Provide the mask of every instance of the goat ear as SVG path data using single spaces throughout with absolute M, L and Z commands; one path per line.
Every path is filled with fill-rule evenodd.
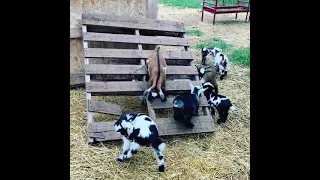
M 205 88 L 203 90 L 203 88 L 199 90 L 199 95 L 203 92 L 207 90 L 208 88 L 209 87 Z

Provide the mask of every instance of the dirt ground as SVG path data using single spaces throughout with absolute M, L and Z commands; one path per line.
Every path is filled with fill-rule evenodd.
M 132 179 L 136 180 L 145 179 L 179 179 L 183 180 L 194 179 L 217 179 L 221 180 L 232 179 L 242 180 L 250 178 L 250 75 L 249 73 L 250 69 L 241 67 L 232 64 L 226 80 L 218 81 L 220 93 L 229 97 L 237 109 L 229 115 L 228 121 L 224 124 L 216 125 L 217 130 L 213 133 L 200 134 L 181 136 L 176 136 L 164 139 L 167 145 L 165 151 L 166 173 L 157 173 L 157 163 L 151 150 L 147 148 L 141 148 L 131 161 L 121 165 L 116 160 L 121 150 L 121 142 L 100 144 L 93 146 L 87 144 L 87 130 L 85 96 L 85 90 L 70 90 L 70 174 L 72 180 L 87 179 Z M 245 14 L 238 14 L 238 20 L 234 20 L 235 14 L 217 15 L 215 25 L 211 25 L 213 16 L 207 12 L 204 16 L 204 22 L 200 21 L 201 13 L 195 9 L 180 9 L 172 7 L 166 7 L 159 4 L 159 19 L 182 21 L 185 23 L 187 29 L 198 29 L 204 32 L 204 35 L 199 37 L 193 36 L 187 36 L 192 45 L 198 41 L 218 37 L 238 47 L 250 47 L 250 23 L 244 23 Z M 125 112 L 144 112 L 147 110 L 141 107 L 138 98 L 134 97 L 122 98 L 124 97 L 106 97 L 104 100 L 121 104 L 125 106 Z M 200 54 L 199 50 L 190 48 L 192 52 L 199 61 L 200 59 Z M 129 101 L 129 105 L 124 103 Z

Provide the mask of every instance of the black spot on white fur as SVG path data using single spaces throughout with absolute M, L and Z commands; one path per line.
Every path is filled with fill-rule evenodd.
M 145 117 L 145 118 L 146 121 L 150 121 L 151 123 L 151 119 L 147 117 Z
M 215 93 L 211 85 L 204 85 L 203 88 L 207 88 L 207 90 L 203 92 L 205 96 L 208 101 L 208 103 L 210 106 L 211 111 L 212 115 L 215 115 L 215 109 L 217 109 L 220 118 L 217 121 L 218 124 L 226 122 L 229 112 L 230 108 L 233 106 L 230 100 L 230 99 L 225 96 Z M 214 102 L 218 101 L 218 99 L 221 101 L 215 104 Z
M 144 114 L 126 114 L 122 115 L 114 125 L 117 132 L 121 132 L 123 136 L 123 144 L 122 153 L 117 160 L 121 162 L 125 159 L 130 159 L 133 154 L 137 153 L 139 146 L 152 146 L 155 152 L 158 163 L 158 169 L 160 172 L 164 172 L 164 160 L 163 151 L 165 147 L 165 143 L 164 143 L 159 139 L 159 135 L 158 130 L 154 122 L 151 118 Z M 142 134 L 147 135 L 147 137 L 143 137 Z M 140 126 L 138 128 L 134 126 Z M 124 149 L 125 146 L 128 149 Z

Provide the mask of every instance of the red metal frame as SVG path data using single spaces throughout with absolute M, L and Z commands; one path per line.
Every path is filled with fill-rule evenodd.
M 246 12 L 246 17 L 245 22 L 247 22 L 248 15 L 250 11 L 250 0 L 238 0 L 238 4 L 233 6 L 218 6 L 218 0 L 214 0 L 216 1 L 214 3 L 210 2 L 205 2 L 207 1 L 203 0 L 202 9 L 201 21 L 203 21 L 204 10 L 205 11 L 214 14 L 213 23 L 214 25 L 215 21 L 216 15 L 217 14 L 236 13 L 235 19 L 237 19 L 237 14 L 239 13 Z M 240 4 L 242 3 L 246 3 L 248 5 Z M 249 16 L 249 22 L 250 20 L 250 14 Z M 224 4 L 224 0 L 223 0 L 223 4 Z

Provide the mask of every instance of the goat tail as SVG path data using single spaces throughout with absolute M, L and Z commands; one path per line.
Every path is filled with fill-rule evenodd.
M 157 45 L 154 50 L 153 52 L 159 52 L 160 48 L 160 45 Z

